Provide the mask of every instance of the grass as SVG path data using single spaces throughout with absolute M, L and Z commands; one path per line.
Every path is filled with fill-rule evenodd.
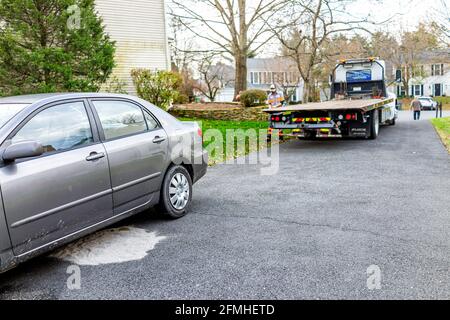
M 181 121 L 196 121 L 201 125 L 205 140 L 204 142 L 204 146 L 209 152 L 209 164 L 212 165 L 223 162 L 227 160 L 247 155 L 252 152 L 260 150 L 264 148 L 270 147 L 270 143 L 260 143 L 260 130 L 265 130 L 264 135 L 265 140 L 268 123 L 267 121 L 237 121 L 215 120 L 202 119 L 180 118 Z M 258 143 L 250 145 L 249 141 L 249 137 L 245 137 L 245 148 L 238 148 L 237 143 L 237 138 L 234 139 L 234 150 L 232 154 L 227 154 L 226 149 L 226 142 L 227 130 L 240 130 L 246 131 L 250 129 L 256 130 Z M 206 132 L 211 129 L 219 130 L 223 139 L 222 148 L 214 148 L 209 144 L 216 142 L 215 138 L 208 139 L 211 135 Z
M 448 118 L 444 118 L 432 119 L 431 121 L 435 127 L 444 144 L 447 148 L 447 149 L 450 154 L 450 117 L 446 117 Z

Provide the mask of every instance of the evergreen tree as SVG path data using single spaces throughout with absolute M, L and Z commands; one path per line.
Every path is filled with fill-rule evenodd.
M 94 5 L 94 0 L 0 0 L 0 95 L 12 95 L 29 93 L 98 91 L 102 83 L 106 81 L 111 73 L 114 65 L 115 44 L 105 32 L 102 20 L 97 16 Z

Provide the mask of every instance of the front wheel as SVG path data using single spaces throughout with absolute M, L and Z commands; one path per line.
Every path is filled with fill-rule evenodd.
M 173 219 L 177 219 L 186 215 L 192 199 L 192 180 L 188 171 L 182 166 L 173 166 L 167 172 L 162 185 L 160 202 L 159 205 L 159 209 L 167 216 Z

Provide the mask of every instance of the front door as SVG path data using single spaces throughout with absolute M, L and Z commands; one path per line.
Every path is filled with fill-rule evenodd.
M 100 121 L 105 148 L 108 154 L 113 192 L 114 206 L 114 214 L 120 214 L 132 209 L 148 204 L 157 194 L 160 189 L 167 161 L 168 146 L 167 135 L 154 117 L 138 105 L 127 100 L 93 100 L 92 103 Z
M 441 84 L 435 84 L 434 87 L 434 96 L 440 97 L 442 95 L 441 88 Z
M 98 139 L 94 139 L 90 121 L 83 101 L 73 101 L 48 107 L 33 116 L 4 143 L 13 143 L 24 140 L 37 140 L 43 144 L 45 152 L 41 157 L 22 160 L 11 163 L 4 163 L 0 169 L 0 178 L 5 211 L 14 253 L 19 255 L 47 244 L 112 216 L 112 193 L 106 151 Z

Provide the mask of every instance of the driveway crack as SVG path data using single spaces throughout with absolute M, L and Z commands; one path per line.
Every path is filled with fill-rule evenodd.
M 224 215 L 208 213 L 191 213 L 191 214 L 211 216 L 223 218 L 252 219 L 267 221 L 276 222 L 301 226 L 303 227 L 307 227 L 326 228 L 346 232 L 364 233 L 369 234 L 376 237 L 381 237 L 385 238 L 404 242 L 409 243 L 414 243 L 422 245 L 429 246 L 441 249 L 449 249 L 449 246 L 435 244 L 423 241 L 419 241 L 412 239 L 407 239 L 393 236 L 376 232 L 369 230 L 362 229 L 350 228 L 344 225 L 339 226 L 328 224 L 318 224 L 314 223 L 280 219 L 264 216 L 248 216 L 232 214 L 230 215 Z

